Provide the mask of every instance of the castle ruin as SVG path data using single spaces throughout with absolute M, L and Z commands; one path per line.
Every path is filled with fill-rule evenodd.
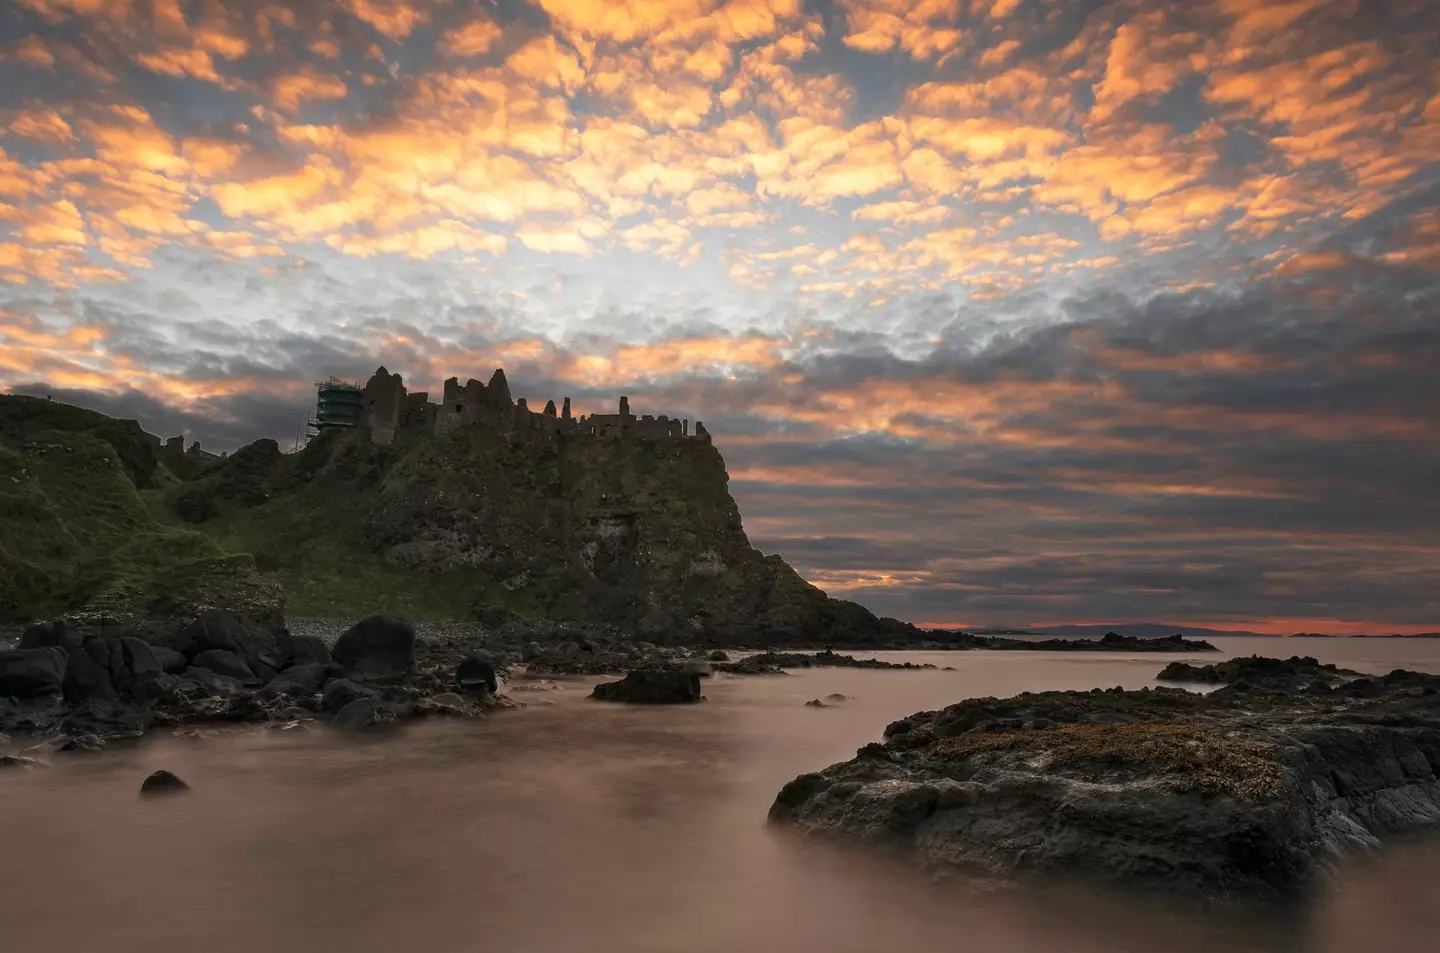
M 453 377 L 444 382 L 441 402 L 432 403 L 427 392 L 408 393 L 400 374 L 391 374 L 382 365 L 360 390 L 358 426 L 368 428 L 374 444 L 391 446 L 400 432 L 412 429 L 441 435 L 463 426 L 478 424 L 487 426 L 515 442 L 542 443 L 557 442 L 561 436 L 618 439 L 633 437 L 644 439 L 692 439 L 710 443 L 711 436 L 699 420 L 691 434 L 688 419 L 631 414 L 627 396 L 619 397 L 618 413 L 572 416 L 570 398 L 566 397 L 559 412 L 551 399 L 539 413 L 532 410 L 525 398 L 512 398 L 503 368 L 496 370 L 487 384 L 471 378 L 463 386 Z M 327 387 L 321 384 L 322 404 Z

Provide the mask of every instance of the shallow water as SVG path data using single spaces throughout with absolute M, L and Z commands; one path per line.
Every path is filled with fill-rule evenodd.
M 198 738 L 165 738 L 101 755 L 58 757 L 50 769 L 0 775 L 0 949 L 30 953 L 183 949 L 220 953 L 264 951 L 660 951 L 1066 951 L 1268 951 L 1434 950 L 1440 915 L 1430 896 L 1440 877 L 1440 845 L 1406 845 L 1350 865 L 1336 888 L 1301 912 L 1254 921 L 1201 920 L 1083 894 L 938 885 L 876 857 L 806 843 L 766 828 L 764 815 L 779 786 L 797 774 L 848 758 L 896 717 L 969 697 L 1054 688 L 1141 687 L 1169 660 L 1184 657 L 971 652 L 880 654 L 956 667 L 957 672 L 817 670 L 787 676 L 710 679 L 702 706 L 650 708 L 609 705 L 585 699 L 593 679 L 566 681 L 561 692 L 514 692 L 530 706 L 478 721 L 431 721 L 360 739 L 316 731 L 218 730 Z M 1440 673 L 1440 641 L 1238 640 L 1221 641 L 1226 654 L 1305 654 L 1377 674 L 1399 666 Z M 144 775 L 163 766 L 195 787 L 191 797 L 141 803 L 135 794 Z M 836 708 L 814 709 L 803 702 L 835 692 L 854 697 Z

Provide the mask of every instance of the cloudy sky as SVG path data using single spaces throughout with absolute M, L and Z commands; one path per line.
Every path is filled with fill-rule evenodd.
M 227 449 L 264 435 L 290 443 L 321 376 L 364 377 L 382 362 L 420 390 L 504 367 L 517 396 L 574 398 L 579 413 L 609 408 L 625 392 L 636 410 L 704 419 L 722 449 L 751 537 L 828 590 L 914 622 L 980 624 L 1157 620 L 1278 632 L 1440 629 L 1440 14 L 1429 0 L 837 0 L 306 0 L 9 0 L 0 14 L 0 389 L 49 393 Z

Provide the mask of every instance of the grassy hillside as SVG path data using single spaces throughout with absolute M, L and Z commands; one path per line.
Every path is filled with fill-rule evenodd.
M 194 572 L 224 556 L 224 550 L 212 539 L 169 518 L 161 496 L 179 482 L 159 463 L 138 424 L 35 398 L 0 395 L 0 616 L 24 619 L 49 616 L 84 605 L 109 590 L 160 591 L 164 580 Z

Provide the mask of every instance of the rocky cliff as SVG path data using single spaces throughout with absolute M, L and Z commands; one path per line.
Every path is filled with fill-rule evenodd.
M 253 552 L 260 566 L 283 580 L 295 615 L 383 611 L 426 617 L 470 617 L 497 623 L 514 617 L 616 625 L 659 643 L 739 644 L 908 642 L 919 634 L 905 623 L 878 619 L 859 605 L 829 598 L 799 577 L 779 556 L 763 556 L 747 539 L 719 450 L 703 440 L 559 438 L 545 443 L 518 443 L 481 424 L 437 434 L 415 432 L 387 447 L 375 445 L 363 430 L 325 434 L 296 455 L 282 455 L 269 440 L 248 446 L 175 492 L 175 509 L 230 549 Z
M 282 454 L 274 441 L 261 440 L 181 478 L 165 463 L 165 447 L 133 423 L 29 398 L 0 397 L 0 461 L 16 479 L 0 481 L 0 517 L 9 531 L 0 543 L 0 578 L 12 617 L 33 618 L 73 610 L 114 589 L 147 598 L 183 567 L 206 569 L 229 558 L 240 572 L 259 572 L 283 589 L 289 614 L 348 617 L 380 611 L 419 618 L 467 618 L 496 624 L 513 619 L 612 625 L 658 643 L 743 644 L 907 644 L 919 637 L 919 630 L 826 595 L 800 578 L 779 556 L 760 554 L 746 537 L 720 453 L 708 440 L 566 436 L 541 442 L 518 442 L 480 423 L 440 433 L 415 429 L 399 433 L 389 446 L 377 445 L 366 428 L 328 432 L 295 454 Z

